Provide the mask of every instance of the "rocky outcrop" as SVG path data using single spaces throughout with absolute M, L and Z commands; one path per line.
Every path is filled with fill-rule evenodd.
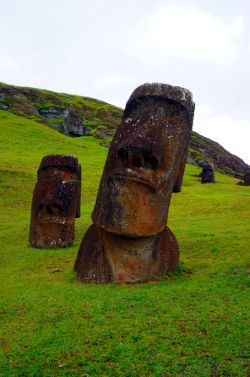
M 82 136 L 90 134 L 101 139 L 105 139 L 105 143 L 109 144 L 121 118 L 122 110 L 105 102 L 88 97 L 79 96 L 62 93 L 58 93 L 46 90 L 13 86 L 2 83 L 0 83 L 0 99 L 9 102 L 9 110 L 17 115 L 37 117 L 37 121 L 55 129 L 70 136 Z M 106 137 L 103 131 L 99 132 L 100 124 L 106 131 Z
M 39 114 L 44 118 L 49 121 L 49 126 L 67 135 L 72 136 L 86 136 L 87 132 L 87 127 L 82 124 L 82 118 L 75 113 L 71 108 L 66 108 L 60 107 L 52 106 L 48 108 L 43 108 L 39 110 Z
M 189 163 L 196 165 L 200 165 L 201 160 L 207 163 L 213 163 L 215 167 L 215 170 L 221 170 L 227 174 L 242 179 L 248 166 L 243 160 L 229 152 L 216 142 L 197 133 L 193 131 L 193 134 L 190 145 L 188 160 Z
M 8 110 L 8 105 L 3 102 L 0 101 L 0 110 Z

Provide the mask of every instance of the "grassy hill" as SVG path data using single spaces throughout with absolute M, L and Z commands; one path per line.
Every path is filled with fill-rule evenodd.
M 81 238 L 91 222 L 90 216 L 94 203 L 107 151 L 95 137 L 70 138 L 30 119 L 15 115 L 7 111 L 0 111 L 1 150 L 0 155 L 0 221 L 0 376 L 33 376 L 40 377 L 63 376 L 200 376 L 248 376 L 247 348 L 248 340 L 246 336 L 248 314 L 246 306 L 249 283 L 248 278 L 249 268 L 247 264 L 250 240 L 250 188 L 237 185 L 236 179 L 217 173 L 215 185 L 201 185 L 197 176 L 201 169 L 187 164 L 182 192 L 172 197 L 169 219 L 169 225 L 176 235 L 181 247 L 181 265 L 177 272 L 144 284 L 128 285 L 82 285 L 76 282 L 72 269 Z M 28 243 L 31 200 L 38 166 L 42 157 L 51 153 L 73 154 L 77 156 L 82 166 L 82 217 L 76 220 L 75 244 L 69 248 L 41 250 L 31 248 Z
M 39 89 L 25 87 L 11 86 L 0 82 L 0 108 L 26 118 L 43 124 L 60 132 L 74 137 L 87 134 L 95 137 L 105 146 L 109 146 L 115 131 L 121 120 L 122 114 L 122 109 L 102 101 L 91 98 Z M 189 149 L 188 161 L 196 166 L 200 160 L 213 163 L 218 171 L 223 172 L 229 175 L 241 178 L 248 167 L 239 157 L 233 155 L 227 151 L 219 144 L 193 131 L 193 133 Z

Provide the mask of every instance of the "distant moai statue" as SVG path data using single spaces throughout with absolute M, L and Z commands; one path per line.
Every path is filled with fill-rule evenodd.
M 215 182 L 214 175 L 214 165 L 211 163 L 204 163 L 201 165 L 200 163 L 200 166 L 202 166 L 202 171 L 200 175 L 201 177 L 201 183 L 213 183 Z
M 244 175 L 244 185 L 246 186 L 250 186 L 250 169 L 246 171 Z
M 97 283 L 105 283 L 109 282 L 124 283 L 140 282 L 153 277 L 164 276 L 167 272 L 175 269 L 179 262 L 179 247 L 174 235 L 166 225 L 171 195 L 176 184 L 180 188 L 186 159 L 187 147 L 190 140 L 193 121 L 194 105 L 191 92 L 183 88 L 162 84 L 143 84 L 133 92 L 126 105 L 121 123 L 116 132 L 111 145 L 105 166 L 92 218 L 94 224 L 90 226 L 85 235 L 80 246 L 74 268 L 78 280 L 84 283 L 92 282 Z
M 34 190 L 32 203 L 30 231 L 30 244 L 35 247 L 40 248 L 61 247 L 65 247 L 73 243 L 74 237 L 74 230 L 75 218 L 80 216 L 81 177 L 81 167 L 78 163 L 77 158 L 65 155 L 48 155 L 42 159 L 38 171 L 37 177 L 38 179 Z

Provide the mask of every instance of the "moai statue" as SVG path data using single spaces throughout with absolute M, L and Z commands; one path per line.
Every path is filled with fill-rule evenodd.
M 201 175 L 201 183 L 214 183 L 214 165 L 211 163 L 204 163 L 202 167 L 202 171 L 200 177 Z
M 244 185 L 246 186 L 250 186 L 250 169 L 246 171 L 244 177 Z
M 34 190 L 31 213 L 30 238 L 30 244 L 35 247 L 40 248 L 61 247 L 65 247 L 73 243 L 74 237 L 74 230 L 75 218 L 80 216 L 81 177 L 81 167 L 78 162 L 77 158 L 65 155 L 50 155 L 43 158 L 38 169 L 38 179 Z
M 111 145 L 104 170 L 92 218 L 94 224 L 90 226 L 85 235 L 80 246 L 74 268 L 76 272 L 77 279 L 82 282 L 105 283 L 109 282 L 124 283 L 140 282 L 150 278 L 164 276 L 167 271 L 175 270 L 179 261 L 179 247 L 174 235 L 166 225 L 168 216 L 168 210 L 173 189 L 177 181 L 181 182 L 183 171 L 184 156 L 191 137 L 194 109 L 191 92 L 183 88 L 162 84 L 143 84 L 133 92 L 126 105 L 121 123 L 116 132 Z

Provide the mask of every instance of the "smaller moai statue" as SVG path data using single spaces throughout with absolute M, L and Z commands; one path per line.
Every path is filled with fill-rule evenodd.
M 246 171 L 244 177 L 244 185 L 246 186 L 250 186 L 250 169 Z
M 37 182 L 34 190 L 32 203 L 31 214 L 30 235 L 29 240 L 31 245 L 38 248 L 65 247 L 73 243 L 74 237 L 74 232 L 75 218 L 80 216 L 81 177 L 81 168 L 76 157 L 64 155 L 48 155 L 43 158 L 40 164 L 37 175 Z
M 204 163 L 202 166 L 202 171 L 200 175 L 201 177 L 201 183 L 213 183 L 215 182 L 214 177 L 214 165 L 211 163 Z

